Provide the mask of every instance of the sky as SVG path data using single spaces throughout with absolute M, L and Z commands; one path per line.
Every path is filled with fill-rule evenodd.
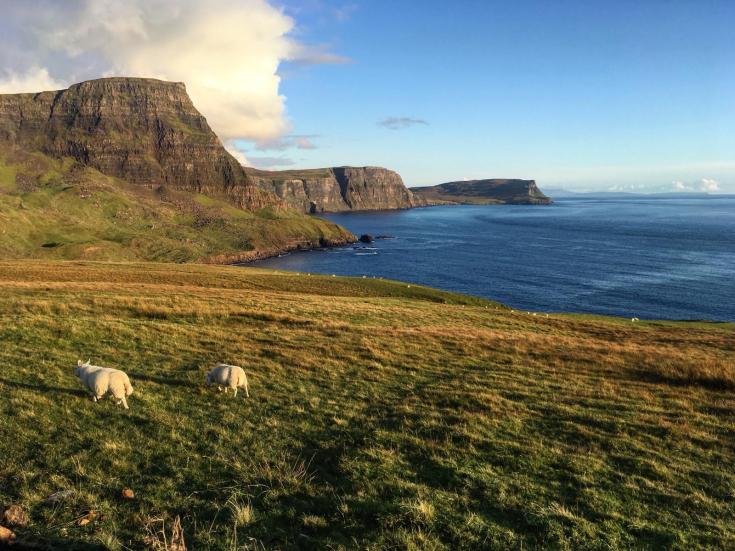
M 700 191 L 735 194 L 735 2 L 699 0 L 592 1 L 506 1 L 260 0 L 0 0 L 0 93 L 60 88 L 81 80 L 113 75 L 144 76 L 185 82 L 191 97 L 226 145 L 242 162 L 270 170 L 343 165 L 378 165 L 399 171 L 408 186 L 434 184 L 453 180 L 501 177 L 535 179 L 542 189 L 562 188 L 579 191 Z

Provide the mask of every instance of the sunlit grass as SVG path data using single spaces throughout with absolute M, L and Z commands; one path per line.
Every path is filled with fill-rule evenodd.
M 474 549 L 727 548 L 735 546 L 735 364 L 734 324 L 642 322 L 591 316 L 536 316 L 510 311 L 494 303 L 397 282 L 194 265 L 0 262 L 0 503 L 19 503 L 29 511 L 32 525 L 17 533 L 26 544 L 45 542 L 54 549 L 143 548 L 148 534 L 168 533 L 179 516 L 189 545 L 196 549 Z M 126 412 L 107 399 L 94 405 L 72 374 L 77 360 L 90 358 L 97 363 L 127 370 L 135 387 Z M 204 385 L 204 374 L 216 360 L 245 366 L 252 398 L 220 394 Z M 81 527 L 77 521 L 92 509 L 105 516 Z M 133 488 L 135 499 L 120 499 L 122 488 Z M 62 500 L 48 502 L 48 496 L 67 490 Z

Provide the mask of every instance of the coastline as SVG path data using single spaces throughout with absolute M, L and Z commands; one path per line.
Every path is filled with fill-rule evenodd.
M 259 267 L 316 273 L 389 278 L 497 300 L 520 310 L 545 313 L 558 312 L 612 316 L 651 320 L 735 322 L 731 300 L 728 267 L 732 265 L 732 253 L 725 236 L 732 226 L 732 199 L 722 199 L 720 203 L 677 201 L 642 202 L 634 198 L 626 202 L 588 202 L 564 198 L 548 208 L 533 205 L 505 206 L 496 211 L 495 205 L 439 205 L 425 209 L 363 213 L 346 212 L 329 215 L 329 220 L 357 234 L 392 235 L 398 239 L 370 245 L 378 250 L 339 249 L 337 254 L 293 254 L 254 263 Z M 693 227 L 697 236 L 708 240 L 707 258 L 689 238 Z M 702 263 L 695 266 L 683 252 Z M 700 224 L 701 218 L 710 216 L 707 224 Z M 639 235 L 650 240 L 642 245 Z M 679 292 L 684 288 L 692 290 L 692 294 Z
M 338 247 L 356 243 L 360 240 L 351 233 L 349 238 L 341 239 L 334 239 L 320 238 L 318 242 L 308 240 L 294 241 L 282 246 L 262 249 L 258 249 L 210 256 L 198 261 L 203 264 L 236 265 L 244 265 L 253 262 L 279 256 L 286 253 L 297 251 L 305 251 Z M 310 215 L 317 217 L 323 214 L 358 214 L 403 211 L 445 206 L 479 205 L 488 206 L 507 205 L 511 204 L 520 205 L 548 205 L 554 202 L 544 203 L 506 202 L 475 203 L 471 202 L 424 202 L 424 204 L 410 206 L 401 208 L 383 209 L 360 209 L 340 211 L 325 211 Z
M 358 242 L 358 238 L 351 234 L 343 239 L 336 239 L 320 238 L 316 241 L 306 240 L 293 241 L 281 246 L 261 249 L 255 249 L 247 251 L 210 256 L 199 261 L 202 264 L 231 265 L 237 265 L 246 264 L 263 259 L 277 257 L 282 254 L 297 251 L 304 251 L 344 246 Z
M 419 207 L 412 208 L 427 208 L 441 206 L 465 206 L 469 205 L 486 206 L 502 206 L 506 205 L 537 206 L 548 206 L 554 204 L 554 200 L 550 198 L 546 200 L 533 200 L 511 201 L 504 201 L 491 198 L 479 198 L 475 199 L 452 200 L 438 199 L 425 199 L 426 204 Z

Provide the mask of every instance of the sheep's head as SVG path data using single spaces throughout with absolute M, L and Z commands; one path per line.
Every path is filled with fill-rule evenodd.
M 77 365 L 74 372 L 75 376 L 79 377 L 84 370 L 84 368 L 88 367 L 90 364 L 91 359 L 88 359 L 86 363 L 84 363 L 80 360 L 78 360 Z
M 212 384 L 212 373 L 211 371 L 207 374 L 206 379 L 207 386 Z

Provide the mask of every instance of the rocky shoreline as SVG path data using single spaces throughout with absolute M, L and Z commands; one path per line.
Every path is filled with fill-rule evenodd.
M 207 264 L 234 265 L 246 264 L 257 261 L 275 257 L 288 253 L 296 251 L 305 251 L 344 246 L 358 242 L 357 236 L 351 235 L 342 239 L 337 239 L 321 238 L 317 241 L 306 240 L 294 241 L 279 247 L 266 248 L 212 256 L 200 260 L 200 263 Z

